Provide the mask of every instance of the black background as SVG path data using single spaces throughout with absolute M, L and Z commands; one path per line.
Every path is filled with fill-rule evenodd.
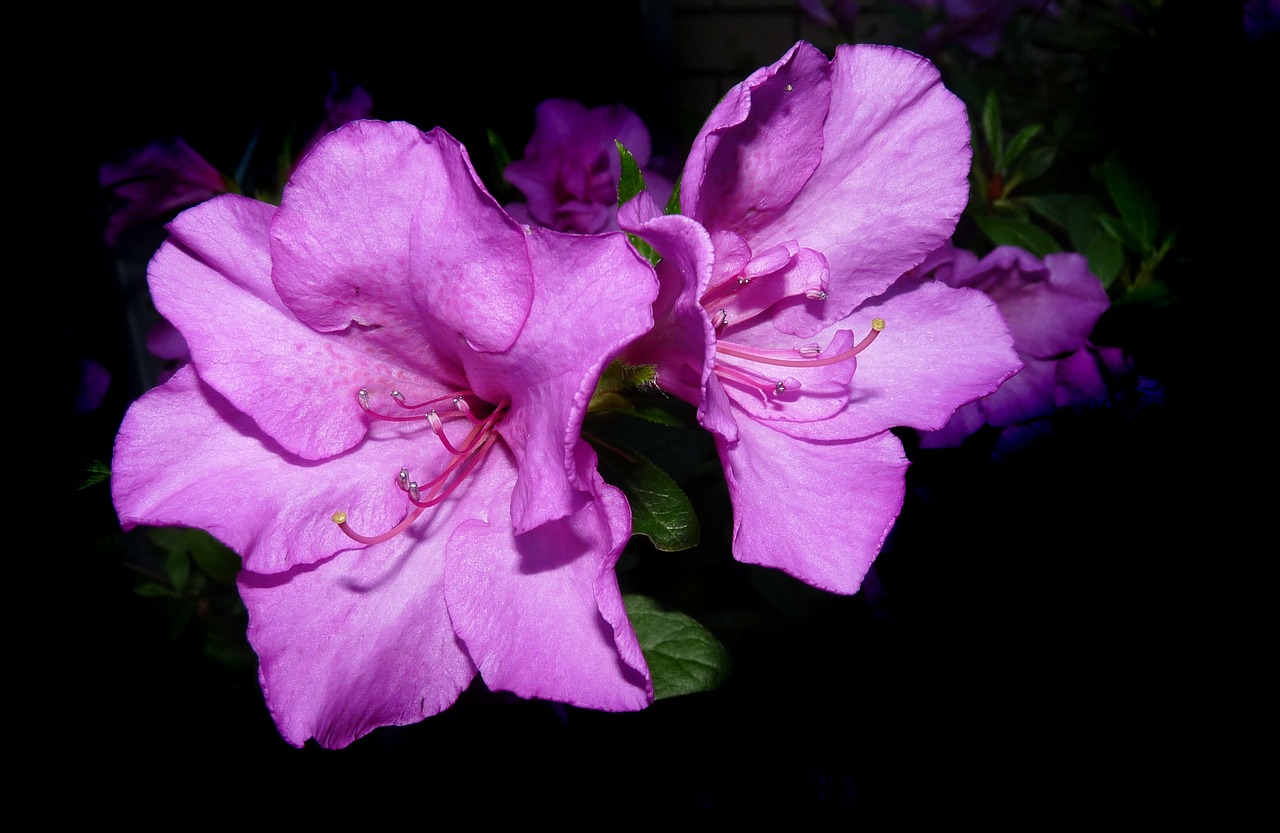
M 1187 56 L 1201 22 L 1173 3 L 1148 51 L 1121 69 L 1108 102 L 1120 140 L 1145 150 L 1142 162 L 1183 234 L 1182 260 L 1169 268 L 1190 300 L 1153 319 L 1110 322 L 1145 371 L 1165 384 L 1166 405 L 1137 422 L 1083 417 L 1062 440 L 998 467 L 980 455 L 921 455 L 910 472 L 908 502 L 868 589 L 850 598 L 828 597 L 737 564 L 705 547 L 635 573 L 642 584 L 688 573 L 715 583 L 707 606 L 784 595 L 773 628 L 737 633 L 733 674 L 717 691 L 659 702 L 642 713 L 613 715 L 507 699 L 474 686 L 453 709 L 414 726 L 380 730 L 345 750 L 292 749 L 276 735 L 253 677 L 227 674 L 186 643 L 170 644 L 100 540 L 116 526 L 106 488 L 74 489 L 83 460 L 109 460 L 111 439 L 133 392 L 117 384 L 97 411 L 59 418 L 55 500 L 58 522 L 31 550 L 40 609 L 15 636 L 36 646 L 28 690 L 42 715 L 31 728 L 41 778 L 74 777 L 108 799 L 100 811 L 118 817 L 189 818 L 220 811 L 410 819 L 421 824 L 455 823 L 444 808 L 481 821 L 493 813 L 554 814 L 609 824 L 626 817 L 654 825 L 689 816 L 775 809 L 904 822 L 934 816 L 1038 821 L 1114 811 L 1139 819 L 1203 793 L 1207 763 L 1198 750 L 1218 733 L 1197 715 L 1203 683 L 1225 665 L 1205 624 L 1218 615 L 1207 551 L 1193 552 L 1204 485 L 1192 479 L 1210 453 L 1204 424 L 1190 418 L 1193 333 L 1199 331 L 1211 208 L 1192 184 L 1196 160 L 1227 159 L 1223 105 L 1206 92 Z M 113 255 L 100 240 L 106 205 L 96 186 L 99 165 L 153 139 L 180 135 L 220 169 L 232 171 L 255 128 L 268 139 L 316 116 L 332 70 L 362 84 L 373 96 L 375 117 L 444 126 L 483 160 L 485 128 L 496 129 L 518 154 L 539 100 L 555 96 L 632 106 L 674 154 L 683 151 L 672 108 L 672 75 L 648 3 L 569 3 L 515 11 L 488 7 L 420 17 L 350 9 L 324 20 L 209 9 L 192 13 L 217 17 L 80 20 L 91 39 L 50 43 L 32 60 L 36 105 L 18 115 L 19 136 L 35 161 L 23 226 L 39 232 L 30 312 L 45 339 L 53 327 L 61 410 L 75 387 L 77 360 L 92 357 L 128 378 L 132 347 Z M 722 532 L 713 515 L 703 532 L 709 542 Z M 27 635 L 57 634 L 46 648 Z M 1275 66 L 1259 58 L 1241 72 Z

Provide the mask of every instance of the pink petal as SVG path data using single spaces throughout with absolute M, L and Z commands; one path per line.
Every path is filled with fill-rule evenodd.
M 249 614 L 248 639 L 260 659 L 259 675 L 266 702 L 283 738 L 297 747 L 314 737 L 322 747 L 341 748 L 380 726 L 411 724 L 448 708 L 473 679 L 476 669 L 454 634 L 445 602 L 443 540 L 422 539 L 412 532 L 370 550 L 344 552 L 320 563 L 271 577 L 242 571 L 237 582 Z
M 579 443 L 577 460 L 582 478 L 592 481 L 596 501 L 570 516 L 515 536 L 501 501 L 490 501 L 487 521 L 475 520 L 459 526 L 449 541 L 444 590 L 454 626 L 489 688 L 511 691 L 520 696 L 545 698 L 584 707 L 614 711 L 642 709 L 653 700 L 647 665 L 628 621 L 614 574 L 614 565 L 630 534 L 630 512 L 624 497 L 595 474 L 596 454 L 584 443 Z M 487 461 L 484 479 L 494 476 Z
M 228 194 L 187 210 L 169 225 L 173 239 L 163 245 L 148 268 L 156 308 L 182 332 L 201 377 L 257 422 L 261 429 L 292 453 L 314 460 L 350 449 L 365 435 L 368 423 L 355 398 L 364 386 L 401 387 L 412 395 L 428 384 L 424 377 L 407 371 L 386 351 L 377 350 L 358 339 L 327 338 L 296 319 L 275 293 L 268 254 L 268 224 L 275 210 L 271 205 Z M 419 359 L 414 365 L 423 369 L 427 364 Z
M 512 513 L 517 530 L 524 531 L 579 510 L 589 488 L 578 481 L 573 453 L 585 411 L 603 369 L 629 344 L 652 327 L 652 304 L 659 290 L 654 270 L 621 233 L 586 236 L 570 235 L 530 226 L 527 238 L 537 289 L 526 321 L 517 341 L 506 352 L 464 355 L 470 387 L 489 402 L 510 401 L 513 408 L 499 429 L 516 456 L 521 473 L 512 497 Z
M 942 85 L 937 69 L 924 58 L 898 48 L 868 45 L 838 46 L 833 64 L 831 106 L 824 128 L 822 162 L 780 218 L 751 241 L 754 248 L 792 238 L 826 256 L 831 273 L 831 290 L 826 309 L 826 322 L 841 319 L 865 299 L 878 294 L 950 237 L 969 197 L 970 135 L 964 104 Z
M 734 555 L 739 561 L 777 568 L 800 580 L 831 592 L 850 594 L 856 592 L 900 512 L 905 495 L 905 474 L 908 464 L 898 439 L 888 432 L 849 442 L 815 443 L 789 437 L 751 419 L 739 419 L 739 442 L 730 444 L 717 439 L 734 508 Z
M 148 392 L 129 408 L 117 437 L 112 467 L 112 493 L 122 525 L 185 526 L 205 529 L 243 557 L 247 569 L 259 573 L 278 573 L 296 565 L 316 562 L 337 552 L 362 548 L 342 533 L 332 519 L 334 512 L 346 511 L 354 528 L 366 534 L 378 534 L 397 525 L 410 505 L 394 481 L 402 465 L 407 465 L 424 481 L 443 468 L 444 449 L 423 423 L 379 423 L 370 440 L 348 454 L 319 466 L 287 453 L 213 390 L 200 384 L 191 365 L 186 365 L 165 384 Z M 413 529 L 419 532 L 430 529 L 438 512 L 426 514 Z

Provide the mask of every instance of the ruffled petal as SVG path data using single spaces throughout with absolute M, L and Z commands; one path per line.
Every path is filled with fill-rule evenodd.
M 595 500 L 577 513 L 522 534 L 513 534 L 509 515 L 501 500 L 489 500 L 486 519 L 468 522 L 458 527 L 448 544 L 445 592 L 453 623 L 488 687 L 589 708 L 617 711 L 641 709 L 652 701 L 652 688 L 644 658 L 625 613 L 613 568 L 631 533 L 630 511 L 621 493 L 603 483 L 595 472 L 596 456 L 587 444 L 579 443 L 577 458 L 582 477 L 591 481 Z M 516 473 L 509 463 L 503 471 L 488 460 L 477 488 L 493 495 L 499 490 L 485 485 L 492 478 L 510 480 Z
M 414 301 L 429 310 L 448 311 L 449 331 L 463 334 L 476 349 L 504 349 L 517 337 L 533 290 L 520 228 L 483 189 L 459 143 L 438 128 L 427 133 L 405 123 L 354 121 L 324 137 L 293 173 L 272 226 L 274 279 L 280 295 L 300 319 L 321 332 L 338 332 L 358 323 L 348 336 L 368 341 L 406 366 L 433 373 L 425 345 L 442 338 L 422 320 Z
M 683 211 L 712 230 L 729 229 L 748 237 L 774 222 L 807 183 L 823 155 L 823 122 L 829 112 L 831 66 L 823 52 L 808 43 L 799 42 L 774 64 L 756 71 L 727 95 L 694 139 L 692 152 L 686 163 L 682 193 L 690 195 Z M 768 245 L 752 247 L 759 252 L 787 238 L 775 234 Z
M 622 359 L 634 365 L 655 365 L 659 387 L 693 404 L 698 405 L 702 398 L 701 390 L 711 372 L 716 338 L 709 320 L 699 302 L 709 283 L 715 258 L 712 239 L 699 223 L 684 215 L 660 215 L 647 190 L 621 207 L 618 216 L 623 229 L 644 239 L 663 255 L 656 268 L 661 290 L 653 306 L 655 322 L 653 329 L 626 349 Z
M 181 331 L 202 380 L 214 387 L 289 452 L 308 459 L 322 459 L 352 448 L 367 432 L 367 422 L 355 394 L 371 382 L 415 392 L 425 387 L 439 387 L 357 340 L 324 336 L 297 320 L 275 293 L 271 280 L 267 233 L 274 206 L 228 194 L 187 210 L 169 225 L 173 238 L 162 246 L 149 266 L 149 279 L 156 308 Z
M 740 419 L 738 443 L 718 442 L 734 510 L 733 552 L 738 561 L 777 568 L 802 581 L 832 592 L 848 594 L 856 592 L 899 514 L 905 495 L 905 473 L 908 466 L 900 441 L 888 432 L 845 443 L 814 443 L 788 437 L 753 419 Z
M 650 264 L 636 252 L 622 233 L 579 237 L 530 226 L 527 240 L 536 275 L 537 293 L 518 341 L 503 353 L 464 355 L 470 387 L 489 402 L 511 401 L 511 411 L 499 428 L 516 457 L 521 474 L 512 496 L 513 523 L 520 532 L 580 510 L 589 487 L 577 481 L 574 450 L 585 411 L 603 369 L 622 349 L 653 326 L 652 305 L 658 293 L 658 280 Z
M 823 310 L 827 324 L 843 318 L 867 298 L 877 295 L 950 237 L 969 197 L 970 131 L 964 104 L 943 86 L 937 69 L 926 59 L 899 48 L 869 45 L 838 46 L 833 62 L 830 112 L 825 122 L 822 162 L 779 219 L 750 241 L 754 249 L 792 238 L 824 254 L 831 271 L 831 295 Z

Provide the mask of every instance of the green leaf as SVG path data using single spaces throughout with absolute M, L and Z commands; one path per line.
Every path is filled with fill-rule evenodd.
M 669 552 L 687 549 L 696 545 L 700 537 L 700 525 L 695 511 L 686 494 L 666 472 L 638 452 L 615 442 L 606 443 L 597 439 L 593 444 L 597 449 L 601 474 L 604 479 L 624 492 L 631 506 L 633 533 L 647 536 L 657 549 Z
M 497 175 L 500 177 L 511 160 L 510 154 L 500 136 L 493 129 L 489 128 L 486 131 L 488 144 L 493 158 Z
M 665 610 L 649 597 L 628 593 L 623 600 L 652 676 L 655 700 L 716 689 L 725 680 L 733 663 L 729 653 L 715 637 L 695 620 L 683 614 Z
M 170 553 L 170 558 L 180 554 L 184 559 L 190 556 L 203 571 L 213 578 L 225 584 L 233 584 L 242 562 L 237 554 L 209 533 L 200 529 L 177 527 L 156 527 L 148 530 L 149 536 L 160 547 Z
M 681 189 L 682 175 L 676 179 L 671 196 L 668 201 L 664 209 L 664 215 L 681 214 L 681 209 L 680 199 Z
M 618 207 L 620 208 L 646 188 L 642 172 L 630 151 L 619 141 L 615 139 L 615 144 L 618 149 L 621 159 L 621 175 L 618 188 Z
M 1051 166 L 1056 154 L 1056 149 L 1052 147 L 1045 147 L 1031 150 L 1024 155 L 1006 182 L 1006 193 L 1013 190 L 1019 184 L 1036 179 L 1046 173 Z
M 175 589 L 180 593 L 186 590 L 190 572 L 191 563 L 187 553 L 175 550 L 169 553 L 166 563 L 166 572 Z
M 135 587 L 133 591 L 136 595 L 146 598 L 174 598 L 176 595 L 173 590 L 155 582 L 146 582 Z
M 1044 129 L 1042 124 L 1033 124 L 1025 127 L 1016 134 L 1010 142 L 1006 151 L 1004 161 L 1006 166 L 1012 165 L 1018 158 L 1032 139 Z
M 1131 227 L 1120 219 L 1106 214 L 1097 216 L 1097 223 L 1109 234 L 1137 255 L 1144 256 L 1148 250 L 1144 244 Z
M 1097 276 L 1105 287 L 1109 287 L 1119 275 L 1124 267 L 1125 260 L 1122 244 L 1112 236 L 1104 232 L 1098 232 L 1081 251 L 1089 261 L 1091 271 Z
M 1008 220 L 991 217 L 975 216 L 974 220 L 985 235 L 997 245 L 1008 245 L 1020 247 L 1039 257 L 1062 250 L 1057 242 L 1049 233 L 1027 221 L 1017 220 Z
M 982 113 L 982 124 L 985 141 L 992 155 L 993 169 L 998 171 L 1003 169 L 1003 155 L 999 103 L 994 90 L 988 93 Z
M 1136 252 L 1145 256 L 1153 249 L 1160 221 L 1160 211 L 1153 194 L 1147 186 L 1133 175 L 1131 171 L 1121 160 L 1117 152 L 1112 151 L 1103 164 L 1103 176 L 1108 191 L 1124 223 L 1132 232 L 1140 247 Z
M 82 490 L 106 481 L 110 478 L 111 472 L 109 466 L 99 461 L 91 461 L 85 464 L 83 471 L 83 479 L 77 489 Z

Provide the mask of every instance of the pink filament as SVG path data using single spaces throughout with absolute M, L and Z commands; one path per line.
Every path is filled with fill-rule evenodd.
M 879 334 L 880 330 L 874 328 L 853 348 L 839 354 L 823 358 L 803 359 L 787 359 L 770 357 L 746 348 L 723 341 L 717 341 L 716 352 L 761 363 L 789 367 L 819 367 L 834 364 L 852 358 L 867 348 Z
M 420 488 L 414 483 L 415 492 L 408 497 L 413 507 L 400 522 L 387 531 L 377 535 L 364 535 L 352 529 L 348 523 L 345 511 L 335 514 L 334 519 L 342 531 L 353 540 L 368 545 L 384 542 L 406 530 L 426 509 L 441 503 L 450 496 L 485 457 L 498 438 L 495 428 L 509 405 L 505 400 L 482 420 L 475 416 L 462 399 L 457 410 L 444 412 L 451 416 L 466 416 L 472 421 L 473 426 L 459 447 L 455 447 L 444 434 L 442 422 L 435 409 L 428 413 L 409 416 L 395 416 L 378 413 L 367 407 L 364 393 L 361 393 L 361 408 L 376 418 L 392 421 L 427 420 L 438 438 L 453 458 L 440 474 Z M 475 395 L 468 391 L 435 398 L 416 405 L 406 405 L 398 392 L 391 395 L 403 408 L 418 408 L 448 399 L 459 400 L 464 395 Z M 419 499 L 425 493 L 427 499 Z

